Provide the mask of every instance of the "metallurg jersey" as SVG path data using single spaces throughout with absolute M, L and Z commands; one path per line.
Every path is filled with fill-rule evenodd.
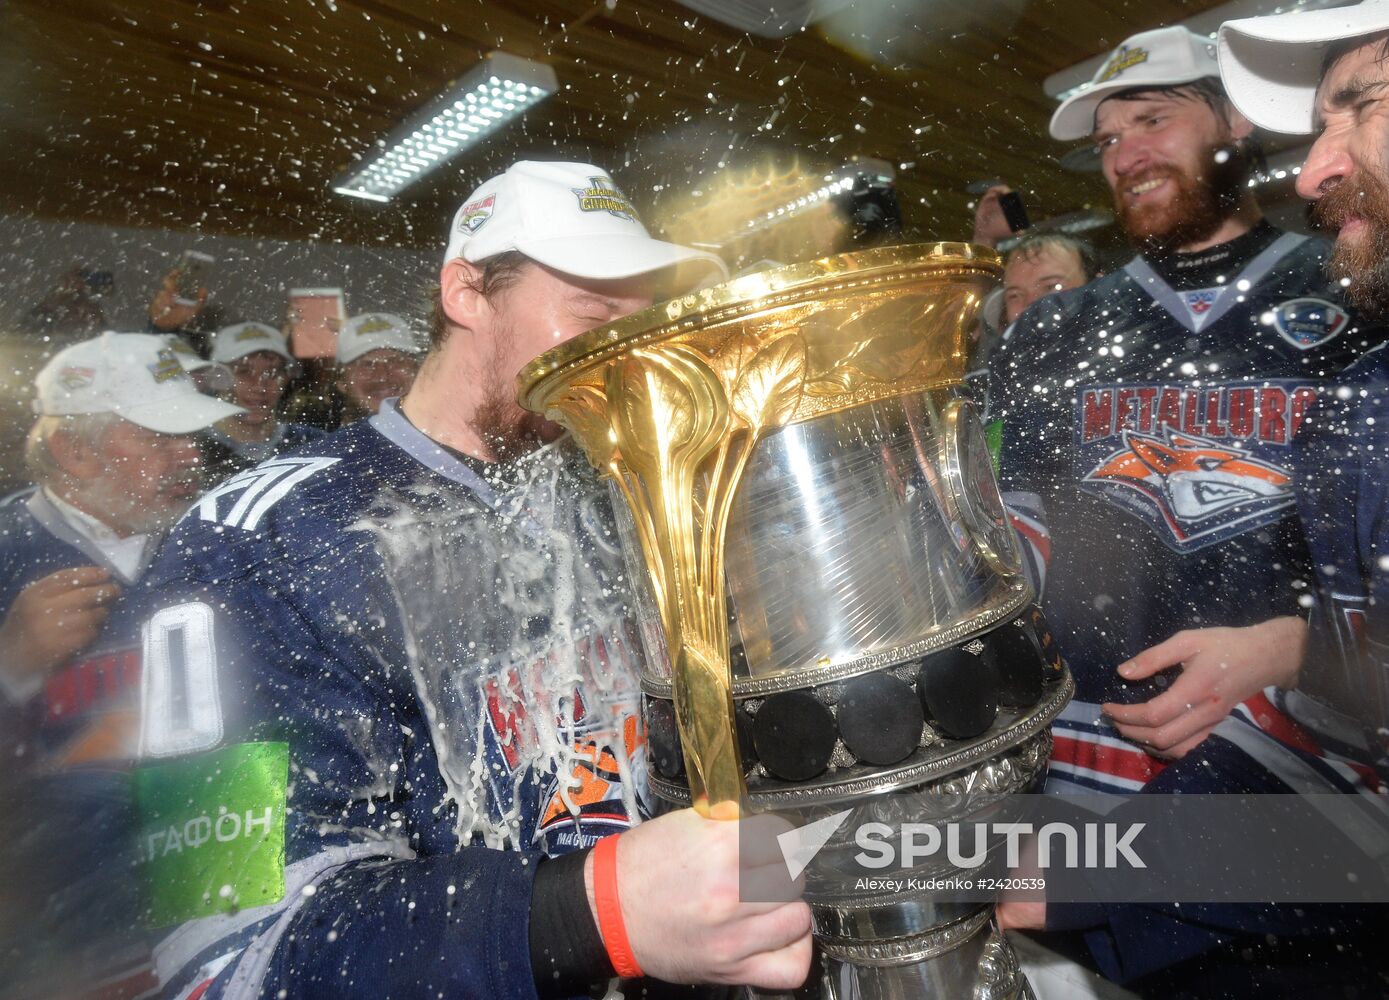
M 1054 724 L 1047 790 L 1054 793 L 1349 793 L 1380 801 L 1382 788 L 1371 767 L 1301 723 L 1272 689 L 1239 705 L 1198 749 L 1169 764 L 1123 739 L 1102 714 L 1103 702 L 1149 700 L 1168 679 L 1128 685 L 1115 672 L 1120 662 L 1186 628 L 1253 625 L 1278 615 L 1305 613 L 1312 577 L 1307 545 L 1297 519 L 1295 438 L 1323 388 L 1377 336 L 1359 328 L 1322 272 L 1328 244 L 1262 227 L 1201 257 L 1224 269 L 1224 281 L 1167 280 L 1143 257 L 1080 289 L 1044 299 L 1026 312 L 990 369 L 991 431 L 1000 447 L 1000 483 L 1042 589 L 1042 603 L 1077 682 L 1077 695 Z M 1320 908 L 1224 903 L 1215 905 L 1048 904 L 1047 929 L 1080 931 L 1091 955 L 1111 980 L 1151 983 L 1144 994 L 1258 996 L 1326 988 L 1327 952 L 1352 983 L 1368 981 L 1378 947 L 1376 916 Z M 1126 804 L 1117 798 L 1109 818 L 1122 819 Z M 1259 956 L 1274 941 L 1272 961 Z
M 533 995 L 526 940 L 534 860 L 586 846 L 635 822 L 642 779 L 634 642 L 607 496 L 566 438 L 491 478 L 421 434 L 391 402 L 377 416 L 234 477 L 201 498 L 177 527 L 152 570 L 145 631 L 140 830 L 154 922 L 177 927 L 155 954 L 166 995 L 203 997 L 303 995 L 324 987 L 339 996 Z
M 1304 613 L 1311 576 L 1306 544 L 1297 519 L 1292 460 L 1294 437 L 1323 385 L 1366 349 L 1368 337 L 1343 305 L 1335 285 L 1323 274 L 1327 243 L 1262 227 L 1249 236 L 1259 241 L 1212 288 L 1174 288 L 1142 257 L 1080 289 L 1046 298 L 1029 309 L 990 368 L 991 431 L 999 437 L 1001 486 L 1044 585 L 1042 603 L 1077 680 L 1077 697 L 1057 722 L 1049 788 L 1136 791 L 1163 769 L 1163 763 L 1124 741 L 1102 717 L 1101 703 L 1147 701 L 1169 681 L 1163 677 L 1130 685 L 1114 670 L 1122 661 L 1186 628 L 1253 625 L 1275 616 Z M 1280 757 L 1295 740 L 1263 740 L 1260 735 L 1285 721 L 1262 694 L 1241 707 L 1215 731 L 1248 751 Z

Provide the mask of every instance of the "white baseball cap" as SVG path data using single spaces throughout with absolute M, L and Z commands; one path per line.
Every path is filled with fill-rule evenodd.
M 165 339 L 166 343 L 176 356 L 184 370 L 191 373 L 214 364 L 210 359 L 203 358 L 186 340 L 176 334 L 166 334 Z
M 1269 130 L 1289 134 L 1309 134 L 1315 130 L 1314 106 L 1324 53 L 1332 43 L 1389 30 L 1389 0 L 1368 0 L 1352 6 L 1232 20 L 1221 25 L 1218 42 L 1220 70 L 1232 102 L 1253 124 Z
M 370 352 L 379 349 L 390 349 L 413 355 L 422 353 L 423 347 L 407 323 L 399 316 L 383 313 L 369 313 L 351 317 L 340 330 L 337 341 L 337 361 L 339 365 L 347 365 Z
M 284 333 L 267 324 L 254 322 L 244 322 L 221 328 L 214 336 L 210 361 L 229 364 L 250 354 L 266 351 L 279 355 L 292 364 L 296 361 L 288 350 Z
M 112 413 L 149 430 L 169 434 L 190 434 L 244 410 L 200 392 L 162 335 L 108 332 L 69 347 L 55 355 L 38 374 L 33 411 L 40 415 L 67 415 Z
M 1050 122 L 1050 135 L 1057 140 L 1075 140 L 1089 137 L 1094 131 L 1096 109 L 1100 103 L 1117 92 L 1136 88 L 1171 86 L 1194 82 L 1205 77 L 1220 77 L 1215 42 L 1178 25 L 1139 33 L 1125 40 L 1099 68 L 1088 87 L 1064 101 L 1057 109 Z
M 690 285 L 712 277 L 722 282 L 728 275 L 723 261 L 713 254 L 653 239 L 645 229 L 629 199 L 603 170 L 588 163 L 521 161 L 477 188 L 457 211 L 452 222 L 444 263 L 460 258 L 473 263 L 513 250 L 568 276 L 598 280 L 628 278 L 680 266 L 695 270 Z

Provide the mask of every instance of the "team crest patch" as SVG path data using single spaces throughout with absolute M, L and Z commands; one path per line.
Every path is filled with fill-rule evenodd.
M 487 221 L 493 213 L 495 206 L 496 195 L 490 195 L 485 198 L 464 205 L 460 212 L 459 221 L 459 228 L 470 234 L 475 234 Z
M 1333 339 L 1345 329 L 1349 321 L 1348 313 L 1333 303 L 1320 299 L 1307 297 L 1288 300 L 1273 309 L 1273 324 L 1283 338 L 1297 348 L 1305 351 L 1321 345 Z
M 95 377 L 95 370 L 87 367 L 70 366 L 62 369 L 59 374 L 59 381 L 67 390 L 77 390 L 91 385 Z
M 1271 520 L 1295 502 L 1288 472 L 1257 457 L 1250 449 L 1236 443 L 1181 433 L 1168 425 L 1159 437 L 1128 430 L 1121 435 L 1122 446 L 1100 461 L 1082 480 L 1090 491 L 1105 495 L 1156 527 L 1165 528 L 1164 541 L 1179 551 L 1199 548 Z
M 638 215 L 625 194 L 618 189 L 610 178 L 601 175 L 591 177 L 589 187 L 571 189 L 578 199 L 580 210 L 584 212 L 607 212 L 617 217 L 630 221 L 639 221 Z
M 1217 299 L 1220 292 L 1219 288 L 1208 288 L 1183 292 L 1183 300 L 1188 310 L 1193 317 L 1200 318 L 1210 311 Z
M 1139 65 L 1147 61 L 1149 57 L 1148 50 L 1138 47 L 1121 46 L 1113 55 L 1094 82 L 1098 84 L 1111 80 L 1134 66 Z
M 163 348 L 158 352 L 157 360 L 147 366 L 156 383 L 161 383 L 184 376 L 184 370 L 175 353 L 171 348 Z

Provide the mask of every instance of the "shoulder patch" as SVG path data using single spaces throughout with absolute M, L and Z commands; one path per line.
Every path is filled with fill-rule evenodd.
M 1301 350 L 1306 351 L 1321 345 L 1333 339 L 1347 327 L 1349 320 L 1347 312 L 1338 305 L 1322 299 L 1310 297 L 1300 297 L 1282 302 L 1272 309 L 1272 324 L 1284 340 Z
M 201 520 L 251 531 L 255 530 L 266 513 L 296 486 L 316 473 L 341 461 L 337 457 L 274 458 L 232 477 L 212 489 L 190 508 L 185 518 L 195 517 Z

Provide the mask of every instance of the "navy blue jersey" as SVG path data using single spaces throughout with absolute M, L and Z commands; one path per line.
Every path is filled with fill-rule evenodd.
M 1383 766 L 1389 731 L 1389 537 L 1389 358 L 1380 347 L 1353 365 L 1310 413 L 1299 437 L 1299 507 L 1311 548 L 1318 598 L 1311 621 L 1308 651 L 1298 690 L 1331 708 L 1337 715 L 1311 722 L 1331 740 L 1343 740 Z
M 1051 779 L 1097 790 L 1134 791 L 1160 770 L 1161 763 L 1121 740 L 1098 712 L 1103 701 L 1144 701 L 1157 693 L 1163 680 L 1126 684 L 1114 671 L 1124 660 L 1186 628 L 1252 625 L 1275 616 L 1302 613 L 1310 580 L 1310 562 L 1295 511 L 1292 453 L 1293 437 L 1322 387 L 1365 349 L 1368 340 L 1341 303 L 1338 290 L 1323 274 L 1327 243 L 1284 233 L 1219 288 L 1176 292 L 1142 258 L 1082 288 L 1047 298 L 1029 309 L 990 368 L 991 420 L 1001 424 L 1000 484 L 1044 579 L 1043 605 L 1076 677 L 1077 697 L 1059 726 Z
M 199 435 L 199 443 L 206 482 L 214 484 L 238 472 L 246 470 L 262 461 L 322 438 L 326 433 L 318 428 L 302 424 L 283 422 L 277 424 L 273 438 L 266 442 L 237 442 L 213 428 Z
M 1257 624 L 1277 615 L 1305 614 L 1312 565 L 1296 512 L 1294 438 L 1324 386 L 1379 336 L 1360 329 L 1323 271 L 1328 244 L 1285 233 L 1270 242 L 1215 288 L 1175 290 L 1141 257 L 1112 275 L 1033 304 L 990 365 L 989 401 L 993 433 L 1000 435 L 1000 484 L 1031 559 L 1046 614 L 1076 679 L 1077 695 L 1055 723 L 1047 789 L 1052 792 L 1378 792 L 1379 784 L 1352 760 L 1315 740 L 1269 692 L 1241 704 L 1200 747 L 1171 765 L 1123 739 L 1101 712 L 1101 703 L 1144 701 L 1158 693 L 1165 679 L 1127 685 L 1114 670 L 1121 662 L 1184 629 Z M 1059 926 L 1086 927 L 1091 952 L 1115 979 L 1149 975 L 1203 955 L 1209 968 L 1240 967 L 1228 950 L 1245 946 L 1250 933 L 1317 935 L 1318 924 L 1278 908 L 1109 907 L 1102 915 L 1054 906 L 1047 919 Z
M 106 623 L 97 639 L 67 663 L 48 673 L 39 689 L 21 705 L 5 704 L 9 721 L 0 737 L 8 759 L 22 764 L 25 771 L 54 771 L 73 764 L 133 759 L 135 749 L 133 716 L 139 679 L 140 624 L 128 596 L 132 582 L 107 563 L 103 555 L 73 530 L 41 492 L 32 492 L 19 501 L 0 507 L 0 614 L 7 614 L 18 594 L 29 585 L 60 570 L 97 565 L 109 569 L 112 581 L 127 589 L 111 607 Z
M 141 748 L 152 763 L 248 745 L 288 746 L 283 893 L 263 906 L 186 921 L 156 952 L 161 981 L 169 995 L 184 995 L 210 981 L 205 997 L 303 995 L 324 989 L 336 996 L 534 996 L 526 935 L 535 860 L 585 846 L 634 822 L 643 775 L 636 698 L 637 642 L 628 620 L 622 565 L 606 496 L 577 450 L 561 442 L 487 478 L 415 430 L 392 403 L 375 416 L 228 480 L 202 498 L 177 526 L 150 575 Z M 172 827 L 148 842 L 151 861 L 189 849 Z
M 136 990 L 148 987 L 149 941 L 135 928 L 138 903 L 129 871 L 133 825 L 128 767 L 136 749 L 140 630 L 127 580 L 63 520 L 41 492 L 32 492 L 0 509 L 0 613 L 7 613 L 21 590 L 56 571 L 103 564 L 127 591 L 113 604 L 99 638 L 48 674 L 37 690 L 15 701 L 0 696 L 0 742 L 5 766 L 0 773 L 0 797 L 7 805 L 0 819 L 0 838 L 7 846 L 0 864 L 0 882 L 8 888 L 0 905 L 0 924 L 8 928 L 7 945 L 0 957 L 0 985 L 13 986 L 23 995 L 76 995 L 95 982 Z

